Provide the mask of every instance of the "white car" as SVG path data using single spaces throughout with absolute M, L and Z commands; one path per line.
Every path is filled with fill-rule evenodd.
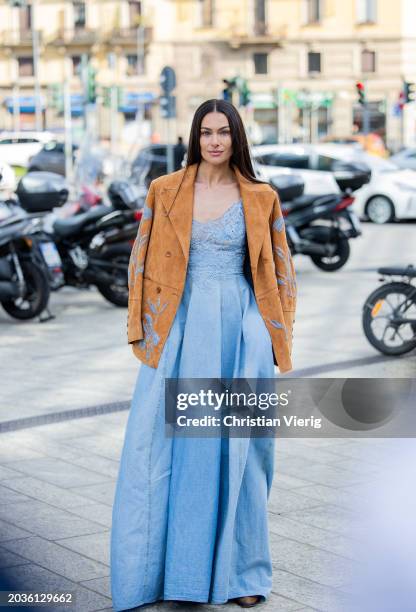
M 0 192 L 3 197 L 3 192 L 7 192 L 6 194 L 7 198 L 9 194 L 8 192 L 14 192 L 16 188 L 16 177 L 15 173 L 13 169 L 9 164 L 5 163 L 0 160 Z
M 381 158 L 343 145 L 333 144 L 295 145 L 261 145 L 253 148 L 252 153 L 263 175 L 268 178 L 281 172 L 282 166 L 290 171 L 302 175 L 305 182 L 305 193 L 321 194 L 339 192 L 339 187 L 335 180 L 336 174 L 356 165 L 369 168 L 371 172 L 371 181 L 354 192 L 354 209 L 361 219 L 367 219 L 376 223 L 385 223 L 395 219 L 416 219 L 416 172 L 412 170 L 401 170 L 394 164 Z
M 54 135 L 50 132 L 0 132 L 0 161 L 5 162 L 13 166 L 29 167 L 29 158 L 40 151 L 44 144 L 54 139 Z

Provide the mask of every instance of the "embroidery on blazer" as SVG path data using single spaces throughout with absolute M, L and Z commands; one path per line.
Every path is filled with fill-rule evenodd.
M 285 226 L 283 216 L 280 216 L 276 218 L 272 226 L 275 231 L 280 232 L 284 229 Z
M 144 316 L 143 326 L 144 334 L 144 338 L 138 342 L 139 347 L 142 349 L 146 348 L 146 359 L 148 360 L 156 347 L 160 341 L 160 337 L 155 330 L 155 326 L 160 315 L 165 309 L 168 304 L 166 301 L 162 306 L 160 302 L 160 296 L 154 303 L 148 297 L 147 302 L 152 313 L 153 313 L 154 317 L 149 313 L 145 311 Z
M 146 243 L 148 239 L 148 234 L 140 235 L 140 227 L 139 230 L 139 234 L 134 243 L 130 258 L 130 262 L 128 276 L 128 283 L 129 287 L 132 287 L 133 277 L 136 282 L 138 274 L 145 272 L 144 271 L 144 262 L 140 262 L 140 251 Z
M 296 297 L 296 281 L 294 276 L 292 272 L 290 261 L 290 253 L 285 254 L 282 248 L 278 246 L 274 246 L 274 250 L 279 258 L 284 263 L 286 275 L 279 272 L 277 274 L 277 281 L 279 284 L 284 284 L 288 287 L 286 290 L 288 297 Z M 281 282 L 279 282 L 279 278 Z
M 287 330 L 285 325 L 273 319 L 268 318 L 270 322 L 275 328 L 279 329 L 283 329 L 283 330 L 285 334 L 286 342 L 288 339 Z

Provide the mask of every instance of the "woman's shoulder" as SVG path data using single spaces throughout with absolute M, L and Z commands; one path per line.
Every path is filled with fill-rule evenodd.
M 186 168 L 183 168 L 167 174 L 162 175 L 152 180 L 151 185 L 158 188 L 163 187 L 168 187 L 172 184 L 177 183 L 177 181 L 181 179 L 183 174 L 185 173 Z

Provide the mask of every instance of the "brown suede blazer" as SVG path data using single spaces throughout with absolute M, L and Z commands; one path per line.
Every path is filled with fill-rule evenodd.
M 181 300 L 186 279 L 193 215 L 194 183 L 198 167 L 196 163 L 187 167 L 160 177 L 151 182 L 137 236 L 132 249 L 129 266 L 129 292 L 127 334 L 135 356 L 144 363 L 156 368 Z M 260 313 L 270 334 L 274 356 L 274 362 L 282 373 L 292 370 L 291 358 L 293 326 L 296 304 L 296 280 L 293 262 L 287 243 L 284 223 L 278 196 L 268 184 L 253 183 L 244 177 L 236 166 L 232 166 L 239 184 L 244 212 L 248 247 L 250 279 Z

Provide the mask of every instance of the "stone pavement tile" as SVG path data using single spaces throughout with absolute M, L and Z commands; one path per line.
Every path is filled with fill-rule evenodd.
M 39 479 L 64 488 L 96 484 L 108 480 L 105 476 L 74 465 L 56 458 L 52 458 L 46 457 L 46 458 L 13 462 L 8 464 L 12 468 L 25 474 L 33 476 Z
M 4 570 L 6 568 L 22 565 L 29 563 L 29 561 L 19 555 L 14 554 L 14 553 L 1 546 L 0 547 L 0 570 Z
M 86 505 L 67 508 L 68 511 L 76 515 L 93 521 L 108 528 L 111 528 L 112 518 L 112 506 L 100 503 L 96 503 L 91 500 L 86 499 Z
M 300 602 L 306 606 L 324 612 L 336 612 L 340 611 L 347 600 L 346 594 L 337 589 L 332 588 L 279 569 L 273 569 L 273 577 L 274 591 L 283 596 Z
M 26 501 L 30 500 L 30 497 L 14 491 L 11 488 L 7 487 L 7 482 L 11 482 L 8 480 L 4 480 L 0 486 L 0 505 L 6 504 L 10 504 L 16 502 Z M 17 479 L 17 481 L 21 479 Z M 6 486 L 2 485 L 6 484 Z
M 309 497 L 321 502 L 346 508 L 353 508 L 356 502 L 355 487 L 360 485 L 357 485 L 352 486 L 350 492 L 348 489 L 351 487 L 341 488 L 331 487 L 324 485 L 313 485 L 309 484 L 308 486 L 297 488 L 296 492 L 304 496 Z
M 81 581 L 80 584 L 91 590 L 95 591 L 100 594 L 111 599 L 111 579 L 109 575 L 101 578 L 97 578 L 89 580 Z
M 79 466 L 84 467 L 92 471 L 100 473 L 110 478 L 117 478 L 119 467 L 119 461 L 117 461 L 91 453 L 85 455 L 85 451 L 80 449 L 81 455 L 74 459 L 69 461 L 69 462 Z
M 278 453 L 282 453 L 288 456 L 294 455 L 298 457 L 303 457 L 317 463 L 334 463 L 335 461 L 345 459 L 345 455 L 338 454 L 333 444 L 331 447 L 331 452 L 324 448 L 319 446 L 313 447 L 300 443 L 300 440 L 289 438 L 279 440 L 277 445 L 276 445 Z
M 303 606 L 299 602 L 289 599 L 278 594 L 272 591 L 266 601 L 260 604 L 255 608 L 261 612 L 296 612 Z M 198 610 L 201 612 L 235 612 L 238 610 L 244 610 L 233 602 L 222 604 L 202 604 L 200 608 L 193 607 L 194 612 Z M 191 611 L 191 606 L 186 609 Z M 180 608 L 174 608 L 180 612 Z
M 341 556 L 351 559 L 356 560 L 358 556 L 355 544 L 353 540 L 344 536 L 331 533 L 320 528 L 294 520 L 286 516 L 280 516 L 269 512 L 268 519 L 269 527 L 271 534 L 276 534 L 279 536 L 289 538 L 298 542 L 302 542 Z
M 7 462 L 19 460 L 24 459 L 33 459 L 42 457 L 45 455 L 39 449 L 37 450 L 23 446 L 22 444 L 18 444 L 14 441 L 4 439 L 7 434 L 1 434 L 0 455 L 0 462 L 2 465 L 7 464 Z
M 280 489 L 272 487 L 270 494 L 268 505 L 269 510 L 275 513 L 288 512 L 292 510 L 297 510 L 314 507 L 323 503 L 310 497 L 298 494 L 299 488 L 296 492 L 288 490 L 284 491 Z
M 116 482 L 114 480 L 107 482 L 90 486 L 86 486 L 74 487 L 72 490 L 79 495 L 92 500 L 112 506 L 114 499 Z
M 77 435 L 81 437 L 95 434 L 95 428 L 93 422 L 88 423 L 87 424 L 83 418 L 78 418 L 74 419 L 70 419 L 65 421 L 50 423 L 37 427 L 37 435 L 44 436 L 49 440 L 53 440 L 57 441 L 66 439 Z
M 366 463 L 371 464 L 371 463 L 377 466 L 381 460 L 388 456 L 389 448 L 389 440 L 371 439 L 352 439 L 337 450 L 337 455 L 340 455 L 346 458 L 353 458 L 358 460 L 362 460 Z
M 2 465 L 0 465 L 0 481 L 7 479 L 14 478 L 18 478 L 24 475 L 22 473 L 10 468 L 11 467 L 6 467 Z
M 32 533 L 16 526 L 6 521 L 0 520 L 0 542 L 21 538 L 30 537 Z
M 20 566 L 10 571 L 9 578 L 14 584 L 14 589 L 17 590 L 48 593 L 73 593 L 75 601 L 71 603 L 47 606 L 48 612 L 60 612 L 65 609 L 71 612 L 94 612 L 100 609 L 111 606 L 111 600 L 99 594 L 73 582 L 56 573 L 37 565 L 31 563 L 26 565 Z
M 344 457 L 341 459 L 335 461 L 331 464 L 337 467 L 361 474 L 365 474 L 370 476 L 375 475 L 379 472 L 379 466 L 373 462 L 369 463 L 364 459 L 359 459 L 352 457 Z
M 58 541 L 60 545 L 80 554 L 95 560 L 107 566 L 110 566 L 110 531 L 106 529 L 101 532 L 90 535 L 86 535 L 62 539 Z M 102 575 L 107 575 L 109 571 L 107 573 Z
M 51 542 L 36 536 L 22 540 L 16 540 L 3 543 L 3 546 L 9 550 L 45 568 L 55 572 L 64 577 L 77 582 L 83 579 L 85 580 L 104 576 L 108 574 L 108 567 L 94 559 L 80 554 L 60 545 L 61 543 Z
M 314 463 L 307 459 L 302 457 L 292 456 L 284 456 L 280 463 L 275 469 L 279 470 L 285 474 L 308 481 L 309 483 L 324 484 L 328 486 L 340 486 L 364 481 L 367 477 L 342 469 L 329 465 Z
M 273 568 L 281 569 L 296 575 L 330 587 L 339 587 L 346 583 L 351 577 L 352 567 L 352 562 L 344 558 L 316 547 L 289 539 L 282 538 L 277 545 L 273 546 L 272 555 Z
M 282 465 L 275 460 L 275 470 L 273 480 L 273 487 L 276 487 L 287 490 L 305 486 L 310 485 L 309 481 L 282 473 L 280 470 L 280 465 Z
M 28 502 L 22 502 L 8 506 L 0 506 L 0 519 L 31 532 L 31 535 L 37 535 L 52 540 L 68 537 L 100 532 L 104 529 L 102 526 L 92 521 L 81 518 L 63 510 L 38 501 L 33 500 Z
M 308 510 L 293 511 L 286 513 L 283 516 L 302 523 L 306 525 L 310 525 L 348 537 L 353 537 L 357 524 L 357 518 L 351 512 L 336 506 L 328 505 L 318 506 Z
M 67 444 L 71 444 L 72 447 L 76 449 L 83 449 L 85 455 L 85 451 L 93 453 L 97 455 L 109 458 L 109 459 L 118 460 L 121 454 L 122 446 L 122 439 L 111 438 L 111 444 L 108 435 L 91 435 L 87 436 L 68 438 L 66 441 Z
M 87 504 L 88 500 L 68 490 L 40 480 L 39 479 L 29 476 L 13 480 L 15 479 L 1 481 L 3 485 L 14 491 L 23 492 L 27 494 L 27 499 L 35 499 L 59 508 L 67 509 L 81 505 Z M 0 497 L 1 495 L 1 486 L 0 488 Z

